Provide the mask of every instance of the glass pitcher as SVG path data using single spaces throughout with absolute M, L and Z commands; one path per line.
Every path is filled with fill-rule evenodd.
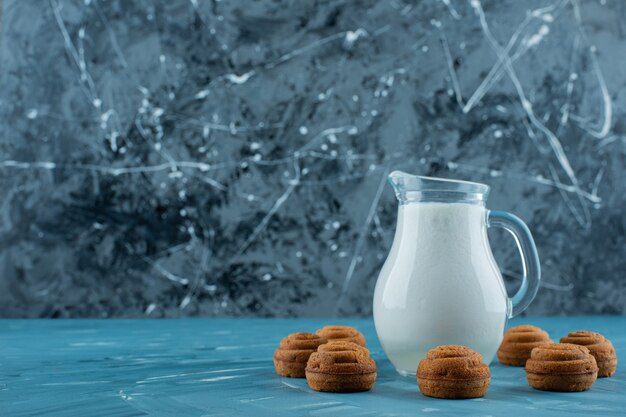
M 522 220 L 508 212 L 487 210 L 485 204 L 490 188 L 480 183 L 425 177 L 394 171 L 388 176 L 399 202 L 397 225 L 394 240 L 389 254 L 377 280 L 373 303 L 374 320 L 378 337 L 386 354 L 398 372 L 404 375 L 413 375 L 428 350 L 439 345 L 454 344 L 465 345 L 479 352 L 487 365 L 491 362 L 502 340 L 507 319 L 519 314 L 530 304 L 537 292 L 540 281 L 540 263 L 532 235 Z M 518 246 L 523 265 L 522 285 L 513 298 L 508 297 L 501 274 L 492 254 L 486 230 L 491 226 L 502 227 L 513 235 Z

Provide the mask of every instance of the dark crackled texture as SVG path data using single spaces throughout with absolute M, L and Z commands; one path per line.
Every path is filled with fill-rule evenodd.
M 389 169 L 486 182 L 493 188 L 488 207 L 513 211 L 528 222 L 538 244 L 545 282 L 528 314 L 625 313 L 626 227 L 625 159 L 626 57 L 626 4 L 615 1 L 440 2 L 256 1 L 10 1 L 3 1 L 0 66 L 0 315 L 33 317 L 231 315 L 285 316 L 331 314 L 370 314 L 374 282 L 393 238 L 397 204 L 384 179 Z M 494 231 L 491 244 L 511 290 L 518 284 L 519 261 L 511 238 Z

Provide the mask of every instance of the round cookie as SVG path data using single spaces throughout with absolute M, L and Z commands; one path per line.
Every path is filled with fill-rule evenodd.
M 562 343 L 556 344 L 547 342 L 545 345 L 537 347 L 532 350 L 531 357 L 526 363 L 525 368 L 527 379 L 530 386 L 538 390 L 568 392 L 584 391 L 590 388 L 597 379 L 598 369 L 595 359 L 586 347 L 572 344 Z
M 312 353 L 320 346 L 328 341 L 315 334 L 303 332 L 297 332 L 289 335 L 281 340 L 280 345 L 274 352 L 274 365 L 276 371 L 280 376 L 301 378 L 305 377 L 305 370 L 307 362 Z
M 598 333 L 589 331 L 575 331 L 560 339 L 560 343 L 568 343 L 585 346 L 595 358 L 599 369 L 598 373 L 598 377 L 610 377 L 616 372 L 617 359 L 615 350 L 611 342 L 602 335 Z
M 530 325 L 521 325 L 509 329 L 505 335 L 497 353 L 498 358 L 501 364 L 512 366 L 524 366 L 527 360 L 530 358 L 532 349 L 546 342 L 551 342 L 548 333 L 537 327 Z
M 476 398 L 484 396 L 490 384 L 490 371 L 488 366 L 483 363 L 482 356 L 477 352 L 465 346 L 455 345 L 443 345 L 427 351 L 426 358 L 419 362 L 417 370 L 417 381 L 420 391 L 426 396 L 445 399 L 453 399 Z
M 360 345 L 366 348 L 366 342 L 364 337 L 362 333 L 361 333 L 353 327 L 349 326 L 330 325 L 316 331 L 317 335 L 330 341 L 339 341 L 352 342 Z
M 356 392 L 370 390 L 376 381 L 377 371 L 375 361 L 370 357 L 367 349 L 355 343 L 340 341 L 331 341 L 326 344 L 319 346 L 316 352 L 311 355 L 306 366 L 306 376 L 308 385 L 316 391 L 333 392 Z

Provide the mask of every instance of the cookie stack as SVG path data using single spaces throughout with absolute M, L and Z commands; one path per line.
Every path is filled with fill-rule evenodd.
M 332 341 L 318 347 L 317 351 L 310 356 L 306 368 L 306 377 L 308 385 L 314 390 L 328 392 L 351 392 L 366 391 L 372 388 L 375 382 L 377 374 L 376 364 L 370 356 L 368 349 L 353 342 Z
M 476 398 L 484 396 L 490 384 L 490 371 L 488 365 L 484 364 L 482 357 L 479 353 L 465 346 L 454 345 L 438 346 L 427 352 L 426 358 L 419 363 L 417 370 L 417 381 L 420 391 L 425 395 L 430 397 L 450 399 L 471 398 Z
M 598 373 L 598 377 L 610 377 L 616 372 L 617 360 L 616 353 L 613 346 L 610 341 L 600 334 L 592 331 L 575 331 L 560 339 L 560 343 L 569 343 L 584 346 L 589 349 L 590 353 L 596 360 L 599 369 Z
M 528 382 L 531 387 L 539 390 L 569 392 L 583 391 L 590 388 L 596 380 L 598 373 L 598 367 L 595 359 L 587 348 L 583 346 L 566 343 L 553 344 L 555 343 L 533 348 L 531 358 L 526 362 L 525 369 Z
M 307 362 L 312 353 L 316 351 L 319 346 L 328 341 L 315 334 L 303 332 L 297 332 L 289 335 L 280 341 L 280 346 L 274 351 L 274 365 L 277 373 L 282 376 L 300 378 L 305 376 L 305 370 Z
M 318 391 L 333 392 L 351 392 L 366 391 L 372 388 L 375 382 L 377 374 L 376 362 L 370 357 L 363 334 L 351 326 L 339 326 L 333 325 L 317 330 L 315 334 L 301 332 L 292 334 L 281 340 L 280 345 L 274 353 L 274 365 L 277 373 L 282 376 L 299 378 L 306 377 L 308 383 L 311 388 Z
M 498 358 L 501 364 L 512 366 L 524 366 L 526 362 L 531 356 L 531 352 L 534 348 L 551 341 L 547 332 L 537 327 L 530 325 L 521 325 L 509 329 L 505 335 L 497 353 Z

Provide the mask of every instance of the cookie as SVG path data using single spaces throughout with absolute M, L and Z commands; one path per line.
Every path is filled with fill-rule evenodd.
M 531 387 L 539 390 L 569 392 L 583 391 L 589 389 L 597 379 L 598 369 L 596 361 L 587 348 L 583 346 L 565 343 L 547 343 L 532 350 L 530 359 L 526 362 L 525 369 L 528 382 Z
M 501 364 L 512 366 L 524 366 L 526 362 L 530 357 L 532 349 L 550 340 L 548 333 L 537 327 L 530 325 L 521 325 L 509 329 L 505 335 L 497 353 L 498 358 Z
M 366 347 L 365 339 L 362 333 L 361 333 L 353 327 L 349 326 L 330 325 L 316 331 L 317 335 L 330 341 L 339 341 L 352 342 L 360 345 Z
M 568 343 L 585 346 L 595 358 L 599 369 L 598 373 L 598 377 L 608 377 L 613 375 L 616 371 L 617 359 L 615 350 L 610 341 L 601 334 L 589 331 L 575 331 L 560 339 L 560 343 Z
M 280 346 L 274 351 L 274 366 L 277 373 L 282 376 L 289 377 L 304 378 L 306 365 L 309 358 L 317 349 L 321 345 L 328 341 L 315 334 L 303 332 L 297 332 L 289 335 L 280 341 Z
M 318 347 L 317 351 L 310 356 L 306 368 L 306 376 L 308 385 L 316 391 L 333 392 L 354 392 L 371 390 L 376 380 L 377 370 L 375 361 L 371 358 L 367 349 L 355 343 L 340 341 L 331 341 Z
M 465 346 L 455 345 L 443 345 L 427 351 L 426 358 L 420 361 L 417 370 L 417 381 L 420 391 L 426 396 L 445 399 L 453 399 L 476 398 L 484 396 L 488 389 L 490 382 L 490 371 L 488 366 L 483 363 L 482 356 L 477 352 Z

